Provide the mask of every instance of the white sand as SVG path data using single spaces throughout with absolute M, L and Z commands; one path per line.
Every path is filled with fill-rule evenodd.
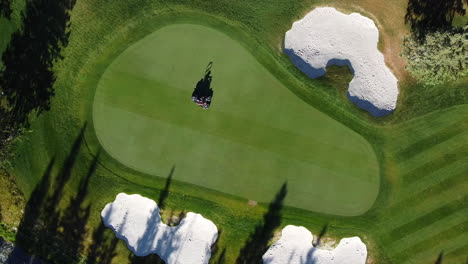
M 348 15 L 339 12 L 333 8 L 326 7 L 314 9 L 302 19 L 294 23 L 291 29 L 285 35 L 285 51 L 290 57 L 293 63 L 311 78 L 316 78 L 324 75 L 326 66 L 331 65 L 347 65 L 354 73 L 354 77 L 348 86 L 348 98 L 357 105 L 375 116 L 381 116 L 389 114 L 395 109 L 398 95 L 398 82 L 396 78 L 386 65 L 383 54 L 377 49 L 379 34 L 377 27 L 372 20 L 359 14 L 355 13 Z
M 189 212 L 177 227 L 171 227 L 162 223 L 157 204 L 153 200 L 137 195 L 128 195 L 124 193 L 119 193 L 114 202 L 107 204 L 101 213 L 102 220 L 106 226 L 113 229 L 117 237 L 125 241 L 129 249 L 138 256 L 144 256 L 153 253 L 157 254 L 168 264 L 195 264 L 208 263 L 211 256 L 211 246 L 216 241 L 218 233 L 216 226 L 209 220 L 198 214 Z
M 271 246 L 263 256 L 263 263 L 266 264 L 300 264 L 365 264 L 367 256 L 367 250 L 365 244 L 361 241 L 359 237 L 346 238 L 342 239 L 337 247 L 333 251 L 314 248 L 312 244 L 313 236 L 306 228 L 297 226 L 287 225 L 282 231 L 281 239 Z

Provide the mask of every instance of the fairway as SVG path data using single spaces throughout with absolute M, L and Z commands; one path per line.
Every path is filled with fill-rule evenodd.
M 286 180 L 288 184 L 287 205 L 324 213 L 349 216 L 362 214 L 372 206 L 379 189 L 379 168 L 373 149 L 361 136 L 300 100 L 276 79 L 239 43 L 217 30 L 204 26 L 188 24 L 176 24 L 162 28 L 131 46 L 116 59 L 107 69 L 99 82 L 94 101 L 93 116 L 96 134 L 103 148 L 115 159 L 127 166 L 150 175 L 167 177 L 172 167 L 175 167 L 174 179 L 198 185 L 260 202 L 269 202 Z M 197 82 L 204 77 L 205 68 L 212 60 L 213 94 L 212 106 L 205 110 L 190 101 L 190 97 Z

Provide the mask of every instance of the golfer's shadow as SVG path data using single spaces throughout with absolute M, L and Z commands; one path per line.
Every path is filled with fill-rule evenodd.
M 200 101 L 207 102 L 209 107 L 210 103 L 214 93 L 212 88 L 211 85 L 212 79 L 211 72 L 211 68 L 213 64 L 211 61 L 207 66 L 205 70 L 205 74 L 203 78 L 198 81 L 192 94 L 192 100 L 195 102 Z

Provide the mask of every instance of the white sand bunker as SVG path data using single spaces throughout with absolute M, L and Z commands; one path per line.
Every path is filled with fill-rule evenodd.
M 101 213 L 101 216 L 105 225 L 113 229 L 117 237 L 124 240 L 130 250 L 138 256 L 144 256 L 153 253 L 157 254 L 168 264 L 192 264 L 208 263 L 211 256 L 211 246 L 216 241 L 218 233 L 216 226 L 209 220 L 198 214 L 192 213 L 188 213 L 178 226 L 172 227 L 162 223 L 157 204 L 153 200 L 137 195 L 128 195 L 124 193 L 119 193 L 114 202 L 107 204 Z
M 367 250 L 365 244 L 361 242 L 360 238 L 356 237 L 342 239 L 337 247 L 332 251 L 315 248 L 312 245 L 313 235 L 306 228 L 297 226 L 287 225 L 282 231 L 281 239 L 271 246 L 267 252 L 263 256 L 263 264 L 282 264 L 286 263 L 291 264 L 359 264 L 365 264 L 367 256 Z
M 333 8 L 315 8 L 302 19 L 294 23 L 291 29 L 285 35 L 285 51 L 290 57 L 294 64 L 311 78 L 316 78 L 325 74 L 325 68 L 330 65 L 348 66 L 355 75 L 349 85 L 348 92 L 348 98 L 354 103 L 377 117 L 389 114 L 395 110 L 398 93 L 397 79 L 387 67 L 383 56 L 377 48 L 379 33 L 377 28 L 372 20 L 359 14 L 355 13 L 348 15 L 339 12 Z

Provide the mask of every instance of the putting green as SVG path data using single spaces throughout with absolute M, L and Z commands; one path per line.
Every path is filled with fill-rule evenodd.
M 286 205 L 324 213 L 349 216 L 362 214 L 370 208 L 375 200 L 379 189 L 379 169 L 375 154 L 369 143 L 361 136 L 305 103 L 287 89 L 269 72 L 238 42 L 219 31 L 205 26 L 189 24 L 176 24 L 161 28 L 133 45 L 121 54 L 105 71 L 97 87 L 93 109 L 94 128 L 101 145 L 111 156 L 128 167 L 153 175 L 166 176 L 175 165 L 174 179 L 198 185 L 260 202 L 269 202 L 284 182 L 288 182 L 288 193 L 285 201 Z M 205 110 L 191 102 L 191 94 L 197 82 L 204 76 L 205 68 L 210 61 L 213 61 L 212 74 L 213 101 L 210 108 Z

